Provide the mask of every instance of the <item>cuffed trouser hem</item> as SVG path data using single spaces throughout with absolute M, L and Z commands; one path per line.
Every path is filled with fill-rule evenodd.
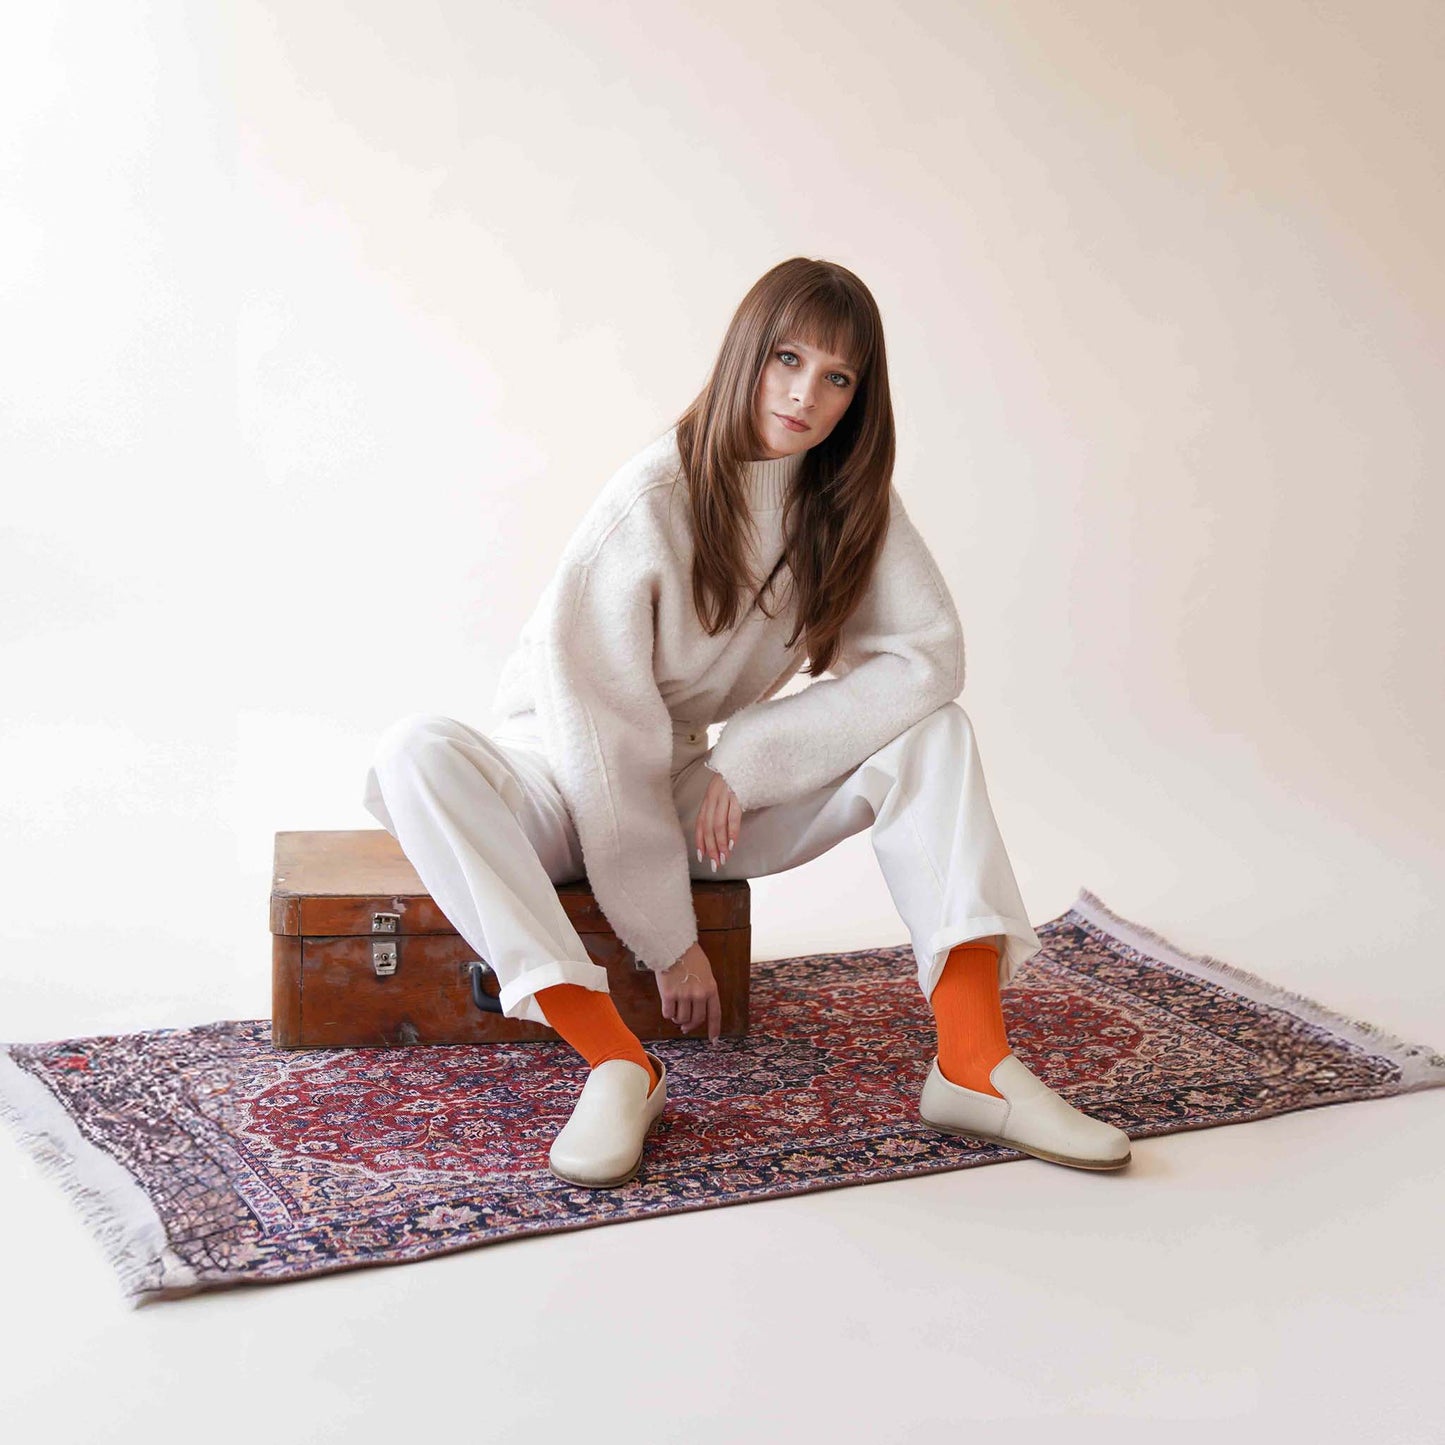
M 952 948 L 963 942 L 1002 934 L 1004 946 L 1000 949 L 998 980 L 1001 989 L 1007 985 L 1023 964 L 1042 950 L 1042 944 L 1030 924 L 998 915 L 976 917 L 939 931 L 933 938 L 927 959 L 919 957 L 919 982 L 926 999 L 930 999 Z
M 596 963 L 573 960 L 553 960 L 527 971 L 503 985 L 499 991 L 499 999 L 505 1017 L 523 1019 L 551 1027 L 534 995 L 539 990 L 558 984 L 571 983 L 604 993 L 610 993 L 608 971 Z

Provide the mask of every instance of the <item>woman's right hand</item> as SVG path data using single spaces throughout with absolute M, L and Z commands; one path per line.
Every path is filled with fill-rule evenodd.
M 669 969 L 656 972 L 663 1018 L 673 1021 L 686 1032 L 705 1024 L 709 1038 L 715 1042 L 721 1035 L 721 1005 L 717 986 L 707 954 L 695 942 Z

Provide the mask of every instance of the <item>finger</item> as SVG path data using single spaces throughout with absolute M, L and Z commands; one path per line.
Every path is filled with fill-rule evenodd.
M 727 815 L 726 792 L 720 792 L 712 817 L 714 836 L 714 843 L 719 859 L 720 865 L 731 851 L 728 845 Z
M 711 1040 L 716 1040 L 720 1037 L 721 1029 L 721 1009 L 719 992 L 714 986 L 707 1003 L 707 1015 L 708 1035 Z
M 708 857 L 715 862 L 718 860 L 720 851 L 718 837 L 719 830 L 717 826 L 717 810 L 715 804 L 708 808 L 704 828 L 705 837 L 704 850 Z
M 696 844 L 705 859 L 711 855 L 711 839 L 714 828 L 714 816 L 716 804 L 716 795 L 715 790 L 711 784 L 705 794 L 699 809 L 696 830 Z
M 735 848 L 737 840 L 741 832 L 742 809 L 735 795 L 729 789 L 727 808 L 727 827 L 730 854 Z
M 712 824 L 714 836 L 714 844 L 721 863 L 730 851 L 728 845 L 730 835 L 727 830 L 727 816 L 726 793 L 719 795 L 718 804 L 712 816 Z
M 705 795 L 698 812 L 695 829 L 695 847 L 698 860 L 702 861 L 706 854 L 707 842 L 707 823 L 709 811 L 707 794 Z
M 709 795 L 705 796 L 700 806 L 697 821 L 696 838 L 698 847 L 703 855 L 705 861 L 708 847 L 708 828 L 710 812 Z

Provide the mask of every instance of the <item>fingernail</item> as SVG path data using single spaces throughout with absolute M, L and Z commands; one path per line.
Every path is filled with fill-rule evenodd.
M 701 848 L 697 848 L 697 861 L 700 863 L 702 860 L 703 856 Z
M 735 847 L 735 838 L 729 840 L 729 848 L 730 850 Z
M 725 850 L 721 855 L 721 861 L 724 865 L 726 863 L 728 855 Z
M 711 863 L 712 872 L 716 872 L 717 868 L 717 860 L 712 858 Z

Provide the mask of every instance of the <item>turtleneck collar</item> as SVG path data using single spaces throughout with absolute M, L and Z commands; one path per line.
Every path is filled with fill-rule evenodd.
M 745 497 L 753 514 L 781 510 L 785 504 L 791 483 L 802 462 L 804 453 L 799 452 L 782 457 L 749 462 L 745 464 L 742 478 Z

